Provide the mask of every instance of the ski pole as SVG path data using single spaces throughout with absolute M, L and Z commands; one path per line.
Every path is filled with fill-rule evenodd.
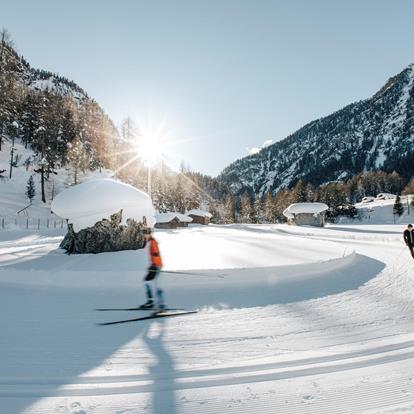
M 188 276 L 193 275 L 197 276 L 210 277 L 214 276 L 222 278 L 227 275 L 226 274 L 210 275 L 202 273 L 192 272 L 173 271 L 171 271 L 161 270 L 162 273 L 177 274 L 186 275 Z

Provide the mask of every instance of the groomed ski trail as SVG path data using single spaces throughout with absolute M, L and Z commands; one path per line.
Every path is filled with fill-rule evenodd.
M 265 306 L 230 309 L 205 306 L 196 317 L 198 321 L 173 321 L 151 324 L 112 354 L 101 366 L 89 370 L 76 378 L 52 377 L 0 378 L 0 401 L 12 410 L 16 400 L 27 401 L 24 412 L 33 414 L 53 412 L 106 413 L 241 413 L 261 412 L 266 413 L 387 413 L 414 412 L 414 272 L 399 238 L 398 231 L 378 233 L 379 237 L 371 241 L 372 233 L 349 227 L 349 233 L 341 229 L 294 229 L 283 226 L 251 226 L 250 232 L 273 232 L 295 246 L 302 241 L 301 249 L 306 249 L 305 240 L 313 252 L 316 243 L 338 245 L 343 256 L 368 257 L 361 264 L 368 267 L 377 262 L 385 263 L 377 273 L 355 288 L 308 299 Z M 248 270 L 235 269 L 229 271 L 231 279 L 243 274 Z M 351 260 L 338 272 L 345 273 L 351 268 Z M 138 367 L 138 373 L 129 373 L 131 366 Z M 205 328 L 202 332 L 196 329 L 197 323 Z M 320 265 L 310 263 L 309 271 Z

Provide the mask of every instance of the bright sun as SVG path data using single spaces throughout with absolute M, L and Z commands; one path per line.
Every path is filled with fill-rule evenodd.
M 140 132 L 137 138 L 137 147 L 136 145 L 137 154 L 147 166 L 151 167 L 164 160 L 166 151 L 169 144 L 169 132 L 165 130 L 163 122 L 158 125 L 154 125 L 151 121 L 146 124 L 139 124 L 139 130 Z
M 157 137 L 149 136 L 144 136 L 139 138 L 139 141 L 137 145 L 137 151 L 138 155 L 144 162 L 148 166 L 153 166 L 161 161 L 162 161 L 166 147 L 165 141 Z

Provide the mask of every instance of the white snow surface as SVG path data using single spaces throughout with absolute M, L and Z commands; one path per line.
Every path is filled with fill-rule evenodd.
M 155 223 L 155 211 L 150 197 L 145 193 L 132 186 L 109 178 L 88 181 L 65 190 L 57 195 L 53 201 L 51 207 L 52 211 L 59 216 L 68 220 L 74 226 L 74 230 L 78 231 L 84 228 L 91 227 L 97 222 L 103 219 L 109 219 L 111 215 L 118 212 L 122 209 L 122 220 L 124 224 L 129 217 L 141 222 L 145 216 L 148 226 L 153 227 Z
M 158 213 L 155 215 L 155 219 L 157 223 L 168 223 L 174 219 L 175 218 L 184 223 L 190 223 L 194 220 L 193 219 L 187 215 L 176 212 L 168 212 L 164 213 Z
M 287 208 L 283 211 L 283 215 L 288 218 L 293 218 L 295 214 L 307 213 L 312 214 L 318 214 L 325 211 L 329 208 L 326 204 L 317 202 L 308 202 L 304 203 L 296 203 L 292 204 Z
M 390 198 L 382 200 L 375 199 L 374 201 L 367 203 L 360 203 L 354 204 L 358 212 L 359 219 L 352 220 L 345 218 L 341 219 L 341 223 L 348 223 L 375 224 L 403 224 L 414 223 L 414 208 L 410 203 L 414 199 L 414 195 L 401 196 L 401 200 L 404 210 L 403 214 L 400 216 L 393 214 L 393 208 L 395 201 L 395 199 Z
M 0 220 L 4 219 L 5 227 L 11 229 L 16 227 L 15 222 L 19 225 L 25 224 L 28 218 L 30 227 L 37 227 L 38 220 L 42 221 L 40 226 L 45 227 L 46 220 L 53 221 L 58 219 L 55 215 L 51 213 L 50 205 L 53 197 L 57 194 L 73 184 L 73 170 L 69 167 L 56 169 L 57 175 L 51 174 L 49 178 L 45 183 L 46 204 L 41 201 L 41 189 L 40 174 L 35 173 L 36 165 L 31 164 L 27 169 L 24 164 L 25 160 L 29 159 L 33 160 L 34 154 L 30 148 L 26 149 L 20 140 L 16 140 L 14 151 L 14 156 L 18 155 L 19 159 L 17 167 L 13 168 L 11 180 L 9 177 L 9 166 L 11 146 L 11 142 L 7 139 L 3 141 L 2 148 L 0 152 L 0 169 L 6 169 L 7 170 L 0 179 Z M 78 173 L 78 180 L 82 182 L 94 179 L 105 178 L 112 176 L 114 172 L 104 169 L 101 171 L 88 171 Z M 27 183 L 31 175 L 33 176 L 35 187 L 35 195 L 31 205 L 25 194 Z
M 198 310 L 198 314 L 101 327 L 95 323 L 143 316 L 145 312 L 96 312 L 95 308 L 128 307 L 143 303 L 145 295 L 141 280 L 148 262 L 146 250 L 86 255 L 67 255 L 57 248 L 62 236 L 58 231 L 0 231 L 0 414 L 44 414 L 53 413 L 102 414 L 279 413 L 346 413 L 369 414 L 413 413 L 414 406 L 414 262 L 402 241 L 403 225 L 330 225 L 324 228 L 265 225 L 194 226 L 187 229 L 156 231 L 166 270 L 184 273 L 161 273 L 160 280 L 169 306 Z

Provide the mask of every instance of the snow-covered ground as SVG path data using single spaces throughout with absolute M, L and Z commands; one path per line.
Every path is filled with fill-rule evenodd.
M 369 224 L 406 224 L 414 222 L 414 206 L 411 205 L 411 201 L 414 199 L 414 195 L 401 196 L 401 202 L 404 208 L 404 213 L 400 216 L 393 214 L 393 208 L 395 201 L 394 199 L 378 200 L 374 200 L 373 202 L 365 203 L 358 203 L 354 206 L 358 209 L 359 220 L 360 223 Z M 340 222 L 347 223 L 357 222 L 358 220 L 352 220 L 343 218 Z
M 0 232 L 0 413 L 156 414 L 207 413 L 413 413 L 414 407 L 414 263 L 402 242 L 402 225 L 337 225 L 324 228 L 294 227 L 283 225 L 232 225 L 201 227 L 157 232 L 166 270 L 184 270 L 187 274 L 163 273 L 162 280 L 169 306 L 200 310 L 196 315 L 101 327 L 95 323 L 139 316 L 143 312 L 96 312 L 93 308 L 134 306 L 145 301 L 141 281 L 147 261 L 145 250 L 75 256 L 64 255 L 57 247 L 61 237 L 57 229 L 39 232 L 16 231 Z
M 9 178 L 9 166 L 11 146 L 11 141 L 5 140 L 2 145 L 2 151 L 0 151 L 0 170 L 4 169 L 8 170 L 0 176 L 0 231 L 4 221 L 4 225 L 7 229 L 28 227 L 32 229 L 51 227 L 59 227 L 62 219 L 51 212 L 50 205 L 54 197 L 59 193 L 74 183 L 74 178 L 73 171 L 70 167 L 60 168 L 56 170 L 57 174 L 51 174 L 45 183 L 46 203 L 43 203 L 41 199 L 41 183 L 40 174 L 33 171 L 38 167 L 32 162 L 26 169 L 25 162 L 28 158 L 33 161 L 34 155 L 33 151 L 29 148 L 25 148 L 21 141 L 17 139 L 14 148 L 14 158 L 18 154 L 19 159 L 17 166 L 12 169 L 12 179 Z M 108 170 L 100 171 L 88 171 L 84 173 L 80 172 L 78 178 L 79 182 L 88 181 L 93 179 L 110 177 L 114 174 Z M 33 175 L 35 187 L 35 195 L 31 205 L 25 194 L 28 180 Z

